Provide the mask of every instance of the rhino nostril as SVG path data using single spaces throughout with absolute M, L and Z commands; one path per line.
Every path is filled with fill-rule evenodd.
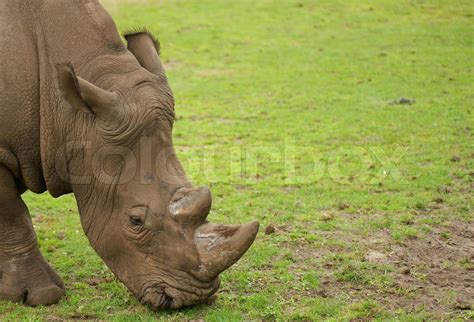
M 166 297 L 163 308 L 168 309 L 173 307 L 173 298 L 169 297 L 170 296 L 165 295 Z

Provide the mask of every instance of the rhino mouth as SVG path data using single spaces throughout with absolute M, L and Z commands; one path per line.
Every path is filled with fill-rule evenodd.
M 201 263 L 199 270 L 194 272 L 174 271 L 173 274 L 163 269 L 163 265 L 153 260 L 147 261 L 154 267 L 161 270 L 159 282 L 147 283 L 138 299 L 153 310 L 168 309 L 178 309 L 185 306 L 189 306 L 205 302 L 218 290 L 220 283 L 219 274 L 234 263 L 243 255 L 254 240 L 258 231 L 258 222 L 254 221 L 243 225 L 218 225 L 206 223 L 198 228 L 194 235 L 195 242 L 200 255 Z
M 172 297 L 168 296 L 163 289 L 155 288 L 149 288 L 144 291 L 144 294 L 140 300 L 141 303 L 149 307 L 154 310 L 165 309 L 170 309 L 174 306 L 174 301 Z
M 220 287 L 220 279 L 218 277 L 210 283 L 209 287 L 204 289 L 202 288 L 179 289 L 171 286 L 155 285 L 148 286 L 144 290 L 139 298 L 140 302 L 155 311 L 165 309 L 178 309 L 187 306 L 202 303 L 209 299 Z

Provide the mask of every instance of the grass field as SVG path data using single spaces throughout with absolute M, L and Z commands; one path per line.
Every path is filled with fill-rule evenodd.
M 215 302 L 181 310 L 155 313 L 140 305 L 112 275 L 91 248 L 81 229 L 73 196 L 53 199 L 47 195 L 26 194 L 43 254 L 62 276 L 68 289 L 66 297 L 56 306 L 31 308 L 4 302 L 0 303 L 0 320 L 47 319 L 114 319 L 123 320 L 180 319 L 231 320 L 270 319 L 339 320 L 362 319 L 395 320 L 474 319 L 474 236 L 473 205 L 474 171 L 474 97 L 473 74 L 474 6 L 470 0 L 385 0 L 375 1 L 343 0 L 256 1 L 198 0 L 107 2 L 121 32 L 137 26 L 146 26 L 160 38 L 165 67 L 176 98 L 177 121 L 173 132 L 178 153 L 193 183 L 210 185 L 215 198 L 210 220 L 234 224 L 257 218 L 263 226 L 254 245 L 241 261 L 223 274 L 223 283 Z

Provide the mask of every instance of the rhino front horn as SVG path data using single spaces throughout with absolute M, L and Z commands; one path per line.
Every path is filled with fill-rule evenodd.
M 259 230 L 259 225 L 258 221 L 253 221 L 243 225 L 222 225 L 206 224 L 197 229 L 195 236 L 196 242 L 200 255 L 202 264 L 200 275 L 205 279 L 213 279 L 240 259 L 253 243 Z

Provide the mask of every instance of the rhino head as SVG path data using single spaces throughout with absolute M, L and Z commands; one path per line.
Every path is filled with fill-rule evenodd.
M 72 189 L 77 199 L 83 227 L 93 247 L 111 270 L 141 302 L 155 309 L 170 308 L 175 309 L 205 301 L 219 288 L 219 274 L 232 265 L 245 253 L 255 239 L 258 229 L 258 222 L 254 221 L 243 225 L 220 225 L 208 223 L 207 218 L 211 208 L 211 191 L 206 187 L 194 188 L 187 179 L 172 145 L 172 130 L 174 115 L 174 101 L 161 64 L 157 42 L 146 31 L 126 35 L 128 49 L 122 58 L 130 71 L 126 73 L 116 73 L 109 79 L 105 76 L 101 84 L 109 85 L 100 87 L 76 75 L 71 66 L 63 65 L 57 67 L 59 84 L 63 98 L 71 105 L 82 111 L 76 111 L 88 125 L 81 133 L 89 139 L 92 144 L 70 160 L 71 172 L 90 173 L 89 164 L 94 174 L 92 183 L 84 184 L 71 179 Z

